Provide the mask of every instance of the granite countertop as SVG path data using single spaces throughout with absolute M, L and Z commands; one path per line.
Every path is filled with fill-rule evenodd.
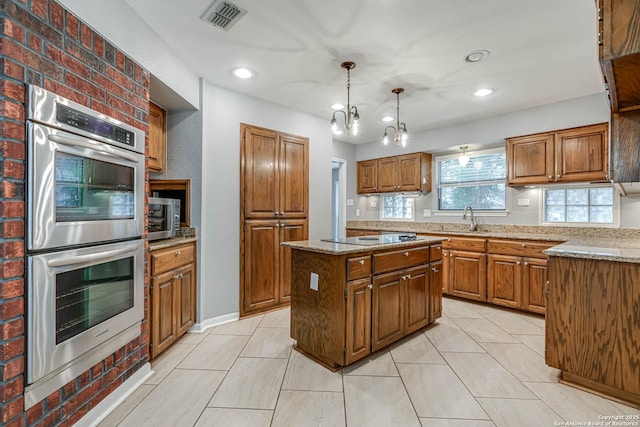
M 442 241 L 443 237 L 431 237 L 421 236 L 415 240 L 393 243 L 387 243 L 367 245 L 360 245 L 341 243 L 337 243 L 320 240 L 294 241 L 280 243 L 284 246 L 296 249 L 334 255 L 339 255 L 375 251 L 383 249 L 389 249 L 419 246 L 421 244 L 425 244 L 438 243 Z
M 190 237 L 177 237 L 159 240 L 150 241 L 148 249 L 149 251 L 167 248 L 186 243 L 195 242 L 199 239 L 194 236 Z
M 636 239 L 600 239 L 592 238 L 584 239 L 576 238 L 543 251 L 543 253 L 552 256 L 578 258 L 601 260 L 635 263 L 640 263 L 640 241 Z

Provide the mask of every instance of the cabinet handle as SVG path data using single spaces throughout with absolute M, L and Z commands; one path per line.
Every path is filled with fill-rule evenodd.
M 558 173 L 556 176 L 557 179 L 560 179 L 561 177 L 560 173 L 559 175 Z
M 409 252 L 404 252 L 403 255 L 405 256 L 409 256 Z
M 517 261 L 516 264 L 519 265 L 520 265 L 520 261 Z
M 450 242 L 451 242 L 451 238 L 447 238 L 447 241 Z
M 181 251 L 176 251 L 175 254 L 175 256 L 180 256 L 181 255 Z
M 401 278 L 401 280 L 406 280 L 406 276 L 404 275 L 402 275 Z
M 359 264 L 362 265 L 366 264 L 365 263 L 365 261 L 363 260 L 359 260 Z
M 439 246 L 435 246 L 434 249 L 438 251 L 442 250 L 441 249 L 441 247 Z
M 528 262 L 525 261 L 524 264 L 526 266 L 528 266 Z
M 406 279 L 411 279 L 411 275 L 409 273 L 407 276 L 406 274 Z
M 373 285 L 372 284 L 368 284 L 368 288 L 371 289 L 373 289 Z
M 435 267 L 432 267 L 431 271 L 432 269 L 432 271 L 437 273 L 438 272 L 440 271 Z
M 449 254 L 445 253 L 444 252 L 443 257 L 447 257 L 447 255 Z

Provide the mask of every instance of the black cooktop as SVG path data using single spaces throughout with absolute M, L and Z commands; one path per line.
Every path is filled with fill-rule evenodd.
M 342 238 L 320 239 L 324 241 L 336 243 L 366 246 L 372 246 L 376 245 L 387 244 L 424 240 L 413 235 L 405 234 L 385 234 L 381 235 L 378 235 Z

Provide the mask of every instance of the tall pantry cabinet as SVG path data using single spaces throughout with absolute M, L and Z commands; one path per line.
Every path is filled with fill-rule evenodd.
M 308 209 L 309 139 L 305 138 L 241 123 L 241 231 L 240 311 L 241 317 L 288 304 L 290 300 L 290 249 L 281 247 L 281 241 L 308 240 Z

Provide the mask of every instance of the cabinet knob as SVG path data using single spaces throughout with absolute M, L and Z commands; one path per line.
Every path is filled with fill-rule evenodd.
M 520 261 L 517 261 L 516 264 L 519 265 L 520 265 Z
M 431 269 L 432 271 L 437 273 L 438 272 L 440 271 L 435 267 L 432 267 Z
M 401 278 L 401 280 L 406 280 L 406 276 L 404 275 L 402 275 Z
M 524 264 L 526 267 L 528 264 L 528 262 L 525 261 Z
M 525 242 L 524 244 L 523 242 L 521 245 L 522 248 L 525 248 L 526 246 Z
M 409 274 L 407 275 L 406 276 L 407 279 L 411 279 L 411 275 Z
M 445 253 L 444 252 L 443 257 L 447 257 L 447 255 L 449 254 Z
M 447 241 L 450 242 L 451 242 L 451 238 L 447 238 Z
M 371 289 L 373 289 L 373 285 L 372 284 L 368 284 L 368 288 Z
M 175 256 L 180 256 L 181 255 L 181 251 L 176 251 L 175 254 Z
M 556 177 L 558 179 L 562 176 L 559 174 L 557 174 Z
M 409 256 L 409 252 L 404 252 L 403 255 L 405 256 Z
M 441 247 L 439 246 L 435 246 L 434 249 L 438 251 L 442 250 L 441 249 Z
M 550 180 L 554 177 L 551 175 L 549 175 L 548 178 Z
M 364 265 L 365 261 L 363 260 L 359 260 L 359 264 L 362 265 Z

